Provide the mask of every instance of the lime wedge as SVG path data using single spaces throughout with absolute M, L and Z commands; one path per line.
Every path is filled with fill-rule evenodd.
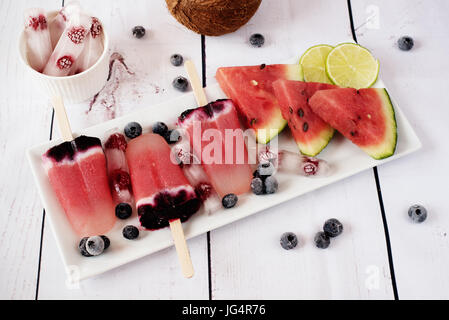
M 329 45 L 322 44 L 311 47 L 302 55 L 299 62 L 302 67 L 305 81 L 312 82 L 331 83 L 326 73 L 325 65 L 327 56 L 333 47 Z
M 379 62 L 372 55 L 369 50 L 357 44 L 351 43 L 344 43 L 335 47 L 328 55 L 326 61 L 326 72 L 331 81 L 335 84 L 342 87 L 350 87 L 358 89 L 371 87 L 376 81 L 379 73 Z

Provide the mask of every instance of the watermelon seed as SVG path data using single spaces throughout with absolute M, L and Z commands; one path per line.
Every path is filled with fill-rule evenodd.
M 357 116 L 358 120 L 362 120 L 361 119 L 360 115 Z
M 266 64 L 261 64 L 260 67 L 261 70 L 265 68 L 266 66 Z
M 255 86 L 259 85 L 257 84 L 259 83 L 255 80 L 251 80 L 251 84 Z
M 300 108 L 299 110 L 298 108 L 298 114 L 300 118 L 301 116 L 301 119 L 304 115 L 304 111 Z
M 252 118 L 250 121 L 250 125 L 252 126 L 253 125 L 257 122 L 257 119 L 256 118 Z
M 356 134 L 356 132 L 352 131 L 350 132 L 351 136 L 355 136 Z
M 293 110 L 292 107 L 289 107 L 289 111 L 292 115 L 293 114 Z
M 367 114 L 367 116 L 370 120 L 371 119 L 371 115 L 369 114 Z
M 308 123 L 306 122 L 304 122 L 303 127 L 303 131 L 306 132 L 308 131 Z

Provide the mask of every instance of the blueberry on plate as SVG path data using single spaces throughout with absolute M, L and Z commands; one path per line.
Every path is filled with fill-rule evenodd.
M 92 256 L 88 251 L 87 253 L 86 246 L 86 242 L 88 238 L 89 237 L 83 237 L 80 241 L 78 245 L 78 248 L 81 254 L 82 255 L 86 257 L 90 257 Z
M 184 92 L 187 90 L 188 86 L 188 81 L 185 77 L 181 76 L 177 76 L 173 81 L 172 84 L 174 88 L 182 92 Z
M 165 123 L 161 122 L 156 122 L 152 127 L 152 132 L 156 134 L 158 134 L 164 137 L 168 130 L 168 126 Z
M 165 133 L 163 137 L 164 137 L 168 144 L 172 144 L 177 142 L 180 140 L 181 136 L 178 130 L 174 129 L 173 130 L 169 130 Z
M 125 219 L 129 218 L 132 214 L 132 208 L 130 204 L 126 203 L 120 203 L 116 205 L 115 210 L 115 215 L 120 219 Z
M 408 36 L 404 36 L 400 38 L 399 38 L 397 43 L 400 50 L 404 51 L 408 51 L 412 49 L 414 45 L 414 39 Z
M 278 189 L 278 183 L 277 179 L 273 176 L 270 176 L 266 178 L 264 182 L 265 189 L 265 193 L 270 194 L 271 194 L 275 193 Z
M 124 227 L 122 232 L 124 237 L 127 239 L 131 240 L 135 239 L 139 236 L 139 232 L 138 228 L 132 225 L 128 225 Z
M 139 39 L 143 37 L 145 35 L 146 31 L 144 27 L 142 26 L 134 26 L 132 30 L 133 36 Z
M 326 249 L 330 244 L 330 239 L 326 234 L 326 233 L 321 231 L 321 232 L 316 233 L 314 240 L 316 247 L 323 249 Z
M 142 133 L 142 128 L 140 124 L 136 122 L 129 122 L 125 127 L 124 132 L 127 137 L 131 139 L 135 138 L 141 135 Z
M 171 54 L 170 61 L 173 66 L 178 66 L 182 65 L 183 61 L 183 59 L 182 55 L 178 54 L 173 54 L 172 56 Z
M 257 168 L 257 171 L 260 176 L 270 176 L 274 174 L 275 173 L 275 169 L 274 165 L 270 162 L 263 162 L 265 163 L 260 163 Z
M 265 41 L 264 36 L 258 33 L 254 33 L 256 34 L 252 34 L 249 39 L 250 44 L 254 47 L 262 47 Z
M 264 194 L 264 184 L 263 180 L 259 177 L 256 177 L 252 179 L 251 184 L 251 189 L 253 193 L 257 195 L 261 195 Z
M 342 223 L 338 220 L 334 218 L 331 218 L 326 221 L 323 226 L 323 230 L 329 238 L 330 237 L 335 237 L 339 235 L 343 232 L 343 227 Z
M 103 235 L 100 235 L 100 236 L 104 241 L 104 249 L 105 251 L 108 247 L 109 249 L 110 244 L 110 240 L 107 236 Z
M 413 221 L 417 223 L 420 223 L 426 220 L 427 216 L 427 210 L 421 205 L 414 205 L 409 208 L 408 213 L 409 216 L 412 220 Z
M 85 243 L 86 250 L 90 255 L 95 256 L 99 255 L 104 252 L 105 247 L 105 243 L 102 237 L 98 236 L 92 236 L 87 239 Z
M 236 195 L 232 193 L 225 195 L 222 200 L 222 204 L 224 208 L 231 208 L 235 206 L 238 200 L 238 199 L 237 195 Z
M 281 235 L 280 242 L 281 246 L 286 250 L 288 250 L 292 249 L 296 247 L 298 243 L 298 239 L 296 235 L 294 233 L 290 232 L 287 232 Z

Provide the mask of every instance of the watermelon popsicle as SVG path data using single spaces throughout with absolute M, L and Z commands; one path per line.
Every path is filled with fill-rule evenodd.
M 101 145 L 100 139 L 94 137 L 80 136 L 72 140 L 72 135 L 61 99 L 57 97 L 53 102 L 65 142 L 51 148 L 42 156 L 43 164 L 52 187 L 67 217 L 75 232 L 81 237 L 105 234 L 112 228 L 115 222 L 114 207 L 108 183 L 106 168 L 106 160 Z

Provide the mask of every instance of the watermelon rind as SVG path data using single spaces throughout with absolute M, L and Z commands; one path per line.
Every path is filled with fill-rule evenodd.
M 316 138 L 315 138 L 313 142 L 306 145 L 302 143 L 297 143 L 298 148 L 302 154 L 307 156 L 314 157 L 320 153 L 329 143 L 332 138 L 333 138 L 335 131 L 334 129 L 330 130 L 323 130 L 320 135 Z
M 387 136 L 384 138 L 382 143 L 377 145 L 361 147 L 361 149 L 373 158 L 379 160 L 387 158 L 391 156 L 395 153 L 397 142 L 397 125 L 394 108 L 389 95 L 386 89 L 382 88 L 376 88 L 382 100 L 382 106 L 386 121 L 386 130 Z

